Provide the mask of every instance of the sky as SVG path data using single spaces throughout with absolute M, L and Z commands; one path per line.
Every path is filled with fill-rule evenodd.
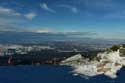
M 125 0 L 0 0 L 0 31 L 9 31 L 30 32 L 45 33 L 68 34 L 75 35 L 81 37 L 103 38 L 110 39 L 125 39 Z

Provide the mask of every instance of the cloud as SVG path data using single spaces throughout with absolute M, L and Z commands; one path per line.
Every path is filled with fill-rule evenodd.
M 21 14 L 9 8 L 1 7 L 0 5 L 0 14 L 11 16 L 20 16 Z
M 27 19 L 31 20 L 35 18 L 37 15 L 36 13 L 31 12 L 29 13 L 28 13 L 24 15 Z
M 65 32 L 61 34 L 68 35 L 96 35 L 98 33 L 90 32 Z
M 48 33 L 52 31 L 48 29 L 40 29 L 35 31 L 37 32 L 35 33 Z
M 9 17 L 7 16 L 12 17 L 16 17 L 14 16 L 19 17 L 23 17 L 23 16 L 29 20 L 31 20 L 37 16 L 37 14 L 33 12 L 30 12 L 26 14 L 22 14 L 18 12 L 17 12 L 14 10 L 10 8 L 2 7 L 0 5 L 0 16 L 2 16 Z
M 74 7 L 72 8 L 71 9 L 73 13 L 77 13 L 78 12 L 77 8 Z
M 67 36 L 81 36 L 79 37 L 86 36 L 90 36 L 97 35 L 97 33 L 91 32 L 59 32 L 48 29 L 37 29 L 35 30 L 31 29 L 30 32 L 39 33 L 46 33 L 54 35 L 58 35 Z
M 52 13 L 56 13 L 56 11 L 48 7 L 49 6 L 45 3 L 41 3 L 43 4 L 40 4 L 40 7 L 44 10 Z
M 18 29 L 15 25 L 14 27 L 13 24 L 7 23 L 0 23 L 0 31 L 15 31 L 13 32 L 18 31 L 19 31 L 19 27 Z
M 46 28 L 40 28 L 42 29 L 38 28 L 27 28 L 19 27 L 21 28 L 14 27 L 8 24 L 9 25 L 4 24 L 0 24 L 0 28 L 1 26 L 0 31 L 8 31 L 21 32 L 26 32 L 39 33 L 44 33 L 52 35 L 62 36 L 73 37 L 81 37 L 92 36 L 97 35 L 97 33 L 91 32 L 60 32 L 56 31 Z
M 25 17 L 27 19 L 31 20 L 37 15 L 35 13 L 29 12 L 31 13 L 22 14 L 18 12 L 11 8 L 4 7 L 0 6 L 0 31 L 22 31 L 22 27 L 23 29 L 25 25 L 23 25 L 24 23 L 24 18 L 21 17 Z
M 61 32 L 53 30 L 50 28 L 37 28 L 33 27 L 31 28 L 26 29 L 23 31 L 27 32 L 40 33 L 45 33 L 58 35 L 71 36 L 86 36 L 97 35 L 97 33 L 93 32 L 81 32 L 75 31 L 65 32 Z
M 78 13 L 78 9 L 77 8 L 70 5 L 59 5 L 58 7 L 66 8 L 73 12 L 74 14 Z
M 50 34 L 59 35 L 70 37 L 80 37 L 78 38 L 87 37 L 92 37 L 97 35 L 97 33 L 91 32 L 50 32 L 52 33 Z
M 21 23 L 20 18 L 22 14 L 18 12 L 17 12 L 14 10 L 10 8 L 0 6 L 0 31 L 16 31 L 17 29 L 15 28 L 20 26 L 22 25 L 16 26 Z
M 32 27 L 34 28 L 29 27 L 31 28 L 23 29 L 22 32 L 26 32 L 39 33 L 49 33 L 54 32 L 52 30 L 45 28 L 40 28 Z

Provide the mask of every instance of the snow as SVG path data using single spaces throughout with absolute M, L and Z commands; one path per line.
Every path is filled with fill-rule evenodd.
M 78 55 L 75 55 L 71 57 L 70 57 L 67 59 L 61 62 L 61 65 L 68 65 L 73 66 L 81 64 L 78 62 L 80 62 L 84 59 L 83 58 L 81 54 L 76 54 Z
M 61 62 L 63 62 L 63 63 L 71 61 L 78 60 L 82 58 L 81 54 L 76 54 L 78 55 L 75 55 Z
M 95 60 L 91 61 L 86 60 L 88 59 L 81 58 L 83 57 L 79 55 L 75 55 L 74 57 L 71 57 L 63 61 L 64 66 L 66 61 L 67 63 L 71 61 L 75 61 L 75 60 L 82 59 L 82 61 L 80 60 L 82 62 L 78 65 L 79 64 L 74 64 L 73 66 L 73 63 L 65 64 L 73 67 L 74 67 L 73 73 L 74 72 L 76 74 L 78 74 L 90 77 L 98 75 L 103 74 L 110 77 L 111 78 L 116 78 L 117 76 L 116 74 L 118 71 L 119 70 L 124 66 L 125 66 L 125 57 L 120 57 L 120 55 L 119 50 L 114 52 L 108 52 L 110 53 L 106 52 L 97 54 L 97 59 L 99 56 L 100 60 L 99 61 Z

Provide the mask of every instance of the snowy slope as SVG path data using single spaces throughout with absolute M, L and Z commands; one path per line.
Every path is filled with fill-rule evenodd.
M 113 52 L 107 53 L 109 52 L 99 53 L 97 56 L 97 58 L 101 59 L 99 61 L 95 60 L 93 61 L 89 61 L 85 59 L 82 58 L 82 60 L 79 61 L 82 61 L 78 63 L 80 63 L 79 65 L 75 63 L 73 66 L 73 62 L 72 63 L 71 65 L 70 63 L 67 65 L 74 67 L 74 71 L 72 71 L 76 74 L 81 74 L 85 76 L 94 76 L 98 75 L 103 74 L 112 78 L 116 78 L 117 76 L 116 74 L 118 70 L 120 70 L 122 67 L 123 66 L 125 65 L 125 57 L 120 57 L 119 54 L 119 50 L 115 52 Z M 69 61 L 73 61 L 80 59 L 79 58 L 81 59 L 81 57 L 77 55 L 76 55 L 73 57 L 69 58 L 65 60 L 64 61 L 64 65 L 65 63 L 65 62 Z

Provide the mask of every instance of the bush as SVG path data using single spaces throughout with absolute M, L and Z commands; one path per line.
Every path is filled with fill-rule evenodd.
M 116 51 L 121 47 L 117 45 L 113 45 L 110 49 L 113 51 Z

